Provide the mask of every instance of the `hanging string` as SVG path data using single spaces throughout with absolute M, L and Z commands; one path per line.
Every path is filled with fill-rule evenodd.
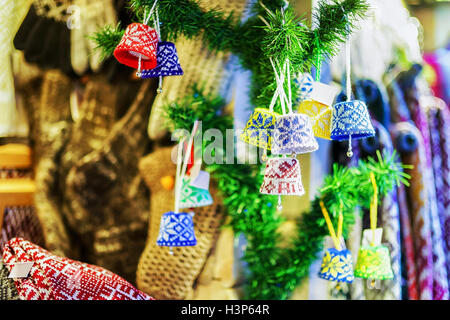
M 144 15 L 144 24 L 147 25 L 149 21 L 151 16 L 152 16 L 153 12 L 158 1 L 159 0 L 155 0 L 154 4 L 153 4 L 147 17 L 145 17 L 145 14 L 146 10 L 145 8 Z
M 138 68 L 136 74 L 139 77 L 141 77 L 142 73 L 141 72 L 141 64 L 142 56 L 140 53 L 138 56 Z
M 160 24 L 158 10 L 158 8 L 156 8 L 155 13 L 156 18 L 155 21 L 155 29 L 157 33 L 158 39 L 158 41 L 161 41 Z M 160 93 L 162 93 L 162 83 L 163 79 L 161 75 L 159 77 L 159 81 L 157 91 L 158 95 Z
M 317 27 L 314 31 L 315 42 L 316 46 L 316 62 L 315 66 L 316 66 L 315 80 L 316 82 L 320 82 L 321 73 L 322 57 L 322 51 L 320 46 L 320 42 L 317 31 Z
M 176 206 L 177 214 L 178 212 L 181 195 L 181 188 L 186 172 L 188 162 L 190 158 L 192 146 L 193 144 L 194 136 L 198 127 L 199 121 L 195 120 L 191 134 L 189 138 L 185 156 L 183 161 L 181 170 L 178 176 L 177 185 L 178 185 L 177 196 L 176 195 L 177 201 Z
M 181 166 L 182 158 L 182 151 L 185 139 L 184 137 L 180 142 L 177 149 L 177 164 L 176 169 L 175 188 L 175 201 L 174 205 L 175 213 L 179 213 L 179 203 L 178 198 L 179 192 L 178 192 L 180 181 Z
M 341 250 L 340 242 L 335 233 L 334 228 L 332 224 L 331 220 L 327 211 L 322 200 L 320 200 L 320 206 L 326 222 L 332 239 L 336 249 L 339 250 Z
M 340 242 L 341 236 L 342 238 L 343 221 L 343 213 L 342 215 L 343 208 L 343 203 L 344 202 L 340 201 L 340 209 L 338 219 L 338 224 L 337 237 Z
M 292 96 L 291 83 L 290 78 L 291 80 L 290 67 L 290 61 L 288 57 L 286 60 L 287 70 L 288 88 L 288 97 L 289 95 L 288 104 L 289 112 L 292 113 Z
M 283 83 L 284 83 L 285 73 L 280 71 L 281 75 L 279 77 L 277 70 L 273 61 L 271 57 L 270 56 L 270 61 L 273 68 L 277 84 L 277 89 L 280 95 L 280 101 L 282 109 L 282 113 L 285 114 L 286 114 L 285 103 L 287 100 L 284 90 Z
M 349 38 L 345 45 L 346 66 L 346 90 L 347 101 L 348 103 L 351 99 L 352 94 L 351 77 L 351 56 L 350 43 L 351 39 L 349 36 Z
M 371 202 L 370 209 L 370 222 L 372 233 L 372 241 L 371 245 L 374 246 L 375 244 L 375 231 L 377 224 L 377 217 L 378 197 L 378 188 L 376 182 L 375 177 L 373 172 L 370 172 L 370 177 L 374 191 L 373 198 Z

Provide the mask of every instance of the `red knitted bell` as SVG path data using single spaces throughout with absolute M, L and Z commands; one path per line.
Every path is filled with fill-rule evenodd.
M 127 27 L 123 36 L 118 46 L 115 48 L 114 53 L 115 58 L 121 63 L 133 68 L 139 69 L 139 60 L 141 60 L 140 69 L 154 69 L 157 65 L 156 55 L 158 39 L 157 33 L 153 28 L 141 23 L 132 23 Z

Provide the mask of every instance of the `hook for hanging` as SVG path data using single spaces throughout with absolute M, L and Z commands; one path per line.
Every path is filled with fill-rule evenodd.
M 141 69 L 141 62 L 142 56 L 143 55 L 139 54 L 138 65 L 138 69 L 136 73 L 137 78 L 138 77 L 141 77 L 142 76 Z
M 348 146 L 347 157 L 351 158 L 353 155 L 352 147 L 351 134 L 349 135 Z
M 162 89 L 162 76 L 159 76 L 159 84 L 157 90 L 158 95 L 160 92 L 161 94 L 163 90 Z

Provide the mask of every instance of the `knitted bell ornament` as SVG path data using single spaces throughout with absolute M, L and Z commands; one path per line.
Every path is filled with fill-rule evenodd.
M 347 249 L 343 248 L 340 241 L 342 233 L 343 219 L 342 208 L 343 204 L 341 202 L 341 208 L 339 213 L 337 233 L 336 234 L 328 213 L 322 200 L 320 200 L 320 206 L 332 239 L 335 246 L 335 248 L 330 248 L 326 250 L 323 258 L 321 268 L 319 272 L 319 277 L 328 281 L 345 282 L 350 283 L 354 280 L 352 260 L 351 252 Z
M 185 177 L 183 180 L 183 184 L 181 190 L 180 209 L 187 208 L 191 208 L 212 205 L 213 201 L 212 197 L 208 190 L 208 189 L 199 188 L 192 185 L 192 177 Z
M 240 136 L 241 140 L 250 144 L 269 150 L 271 149 L 271 141 L 276 119 L 279 115 L 275 112 L 269 109 L 263 108 L 256 108 L 250 117 L 243 132 Z
M 312 127 L 310 117 L 304 114 L 293 113 L 289 113 L 278 117 L 277 117 L 273 133 L 272 144 L 272 154 L 299 154 L 312 152 L 318 150 L 318 144 L 314 136 Z
M 294 79 L 294 82 L 298 89 L 298 96 L 297 96 L 295 101 L 297 104 L 302 101 L 308 99 L 310 95 L 313 90 L 314 82 L 314 80 L 310 74 L 306 73 L 305 73 Z
M 15 278 L 14 281 L 21 300 L 153 300 L 153 298 L 145 293 L 133 287 L 129 282 L 117 275 L 103 268 L 93 265 L 91 265 L 55 255 L 28 241 L 21 238 L 13 238 L 5 244 L 3 254 L 3 259 L 10 273 L 16 263 L 25 262 L 34 262 L 26 278 Z
M 331 129 L 330 124 L 331 124 L 332 108 L 326 105 L 316 101 L 312 100 L 306 100 L 301 102 L 298 109 L 298 113 L 305 114 L 309 116 L 311 120 L 313 132 L 314 136 L 325 139 L 330 140 Z
M 358 139 L 375 136 L 375 131 L 372 125 L 367 107 L 363 101 L 357 100 L 341 102 L 334 105 L 332 110 L 331 131 L 330 135 L 331 139 L 340 141 L 348 139 L 349 141 L 349 150 L 347 154 L 350 158 L 352 154 L 351 149 L 351 139 Z
M 266 165 L 263 182 L 260 188 L 260 193 L 272 195 L 295 195 L 300 196 L 305 193 L 301 179 L 301 172 L 299 163 L 297 159 L 285 157 L 286 158 L 270 158 Z
M 188 213 L 184 212 L 180 213 L 168 212 L 162 215 L 160 226 L 160 231 L 157 240 L 157 245 L 162 246 L 176 247 L 191 246 L 195 246 L 197 242 L 194 231 L 193 212 Z
M 114 51 L 114 56 L 120 63 L 139 70 L 142 69 L 154 69 L 157 65 L 157 56 L 156 58 L 158 38 L 157 33 L 153 28 L 141 23 L 132 23 L 127 27 L 123 36 L 120 42 Z
M 326 280 L 340 282 L 345 282 L 350 283 L 354 280 L 352 260 L 351 252 L 347 249 L 342 250 L 338 250 L 334 248 L 328 248 L 325 252 L 322 263 L 319 273 L 319 277 Z
M 378 279 L 380 280 L 391 279 L 394 277 L 391 265 L 389 249 L 383 245 L 377 246 L 364 246 L 360 248 L 354 273 L 356 277 L 367 279 Z
M 142 70 L 140 77 L 143 78 L 148 78 L 172 76 L 176 76 L 183 75 L 183 70 L 182 70 L 174 43 L 168 42 L 159 42 L 157 46 L 157 51 L 156 55 L 157 61 L 157 65 L 155 68 L 147 70 Z

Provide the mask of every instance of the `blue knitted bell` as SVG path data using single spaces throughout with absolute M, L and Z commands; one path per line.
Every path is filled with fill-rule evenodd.
M 334 248 L 328 248 L 325 252 L 322 262 L 321 268 L 319 273 L 319 277 L 323 279 L 331 281 L 344 282 L 351 283 L 354 279 L 353 271 L 352 258 L 350 251 L 347 249 L 342 250 L 338 250 Z
M 333 106 L 331 126 L 331 139 L 340 141 L 351 138 L 356 139 L 371 137 L 376 134 L 371 122 L 367 107 L 363 101 L 357 100 L 352 101 L 340 102 Z
M 164 214 L 161 218 L 160 227 L 160 231 L 157 240 L 157 245 L 162 246 L 176 247 L 191 246 L 195 246 L 197 242 L 194 231 L 193 213 L 188 213 L 184 212 L 180 213 L 175 213 L 171 211 Z
M 156 57 L 157 59 L 157 65 L 155 68 L 141 71 L 140 78 L 150 78 L 162 76 L 164 77 L 169 76 L 174 76 L 183 75 L 183 71 L 180 65 L 176 49 L 174 44 L 170 42 L 159 42 L 158 44 Z

